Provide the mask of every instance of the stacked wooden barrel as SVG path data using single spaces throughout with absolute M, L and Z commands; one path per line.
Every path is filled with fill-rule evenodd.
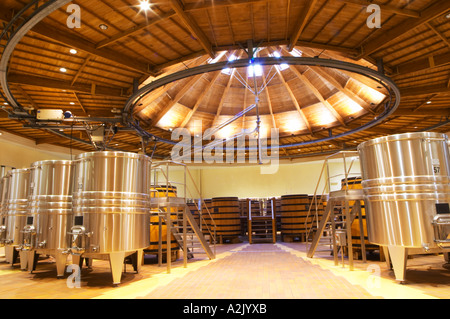
M 352 224 L 351 230 L 352 240 L 352 245 L 353 249 L 360 253 L 361 249 L 360 225 L 359 221 L 358 216 L 356 216 Z M 361 202 L 361 212 L 365 243 L 365 247 L 366 251 L 375 250 L 379 249 L 378 245 L 371 244 L 368 240 L 368 235 L 367 230 L 365 209 L 363 200 Z M 348 189 L 362 189 L 362 177 L 349 177 L 346 184 L 345 178 L 341 180 L 341 187 L 343 190 L 347 188 L 348 183 Z M 350 201 L 349 206 L 350 208 L 354 205 L 354 201 Z
M 282 241 L 293 241 L 294 239 L 305 240 L 305 236 L 308 230 L 311 226 L 312 218 L 308 216 L 310 200 L 309 196 L 306 194 L 298 194 L 294 195 L 285 195 L 281 196 L 281 235 Z
M 239 198 L 237 197 L 217 197 L 211 199 L 211 204 L 212 208 L 210 210 L 211 216 L 214 221 L 216 225 L 216 234 L 221 244 L 225 241 L 235 242 L 239 240 L 238 238 L 241 234 L 240 207 Z M 205 217 L 208 217 L 204 215 L 205 221 L 212 230 L 212 226 L 210 220 Z
M 159 255 L 159 221 L 158 212 L 152 210 L 150 218 L 150 246 L 144 250 L 145 253 Z M 177 197 L 177 191 L 175 186 L 157 186 L 151 186 L 150 196 L 151 198 L 162 197 Z M 163 260 L 166 256 L 167 250 L 167 226 L 163 219 L 162 222 L 161 233 L 162 239 L 162 245 L 161 249 L 163 257 Z M 172 234 L 170 243 L 172 254 L 172 260 L 177 259 L 179 255 L 179 247 L 178 243 Z M 174 207 L 171 210 L 171 215 L 172 223 L 176 223 L 177 216 L 178 212 L 178 208 Z

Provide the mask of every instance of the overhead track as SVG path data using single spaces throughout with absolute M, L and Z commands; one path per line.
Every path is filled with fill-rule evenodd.
M 380 123 L 396 111 L 400 103 L 401 93 L 395 82 L 383 73 L 373 69 L 352 63 L 329 59 L 302 57 L 260 57 L 262 58 L 244 59 L 220 62 L 194 67 L 171 74 L 154 81 L 144 86 L 132 94 L 127 101 L 123 110 L 124 123 L 128 123 L 139 131 L 145 134 L 143 129 L 140 128 L 138 123 L 132 118 L 133 108 L 147 95 L 156 89 L 170 83 L 183 79 L 197 75 L 217 71 L 228 68 L 241 68 L 248 67 L 255 64 L 264 65 L 278 65 L 282 64 L 311 66 L 316 67 L 324 67 L 342 70 L 359 74 L 369 78 L 385 88 L 390 95 L 386 100 L 384 110 L 370 121 L 356 128 L 351 129 L 343 133 L 334 135 L 330 134 L 325 137 L 297 143 L 278 145 L 273 148 L 285 148 L 303 146 L 332 140 L 350 135 L 370 128 Z M 178 143 L 157 137 L 161 141 L 171 144 L 176 144 Z

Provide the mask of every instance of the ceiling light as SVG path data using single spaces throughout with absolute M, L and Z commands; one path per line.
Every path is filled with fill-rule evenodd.
M 72 54 L 77 54 L 78 52 L 78 51 L 74 49 L 70 49 L 70 51 L 68 51 Z
M 70 102 L 71 105 L 75 105 L 75 103 L 74 102 Z
M 60 71 L 64 73 L 68 71 L 67 70 L 66 68 L 60 68 Z
M 100 23 L 99 28 L 103 30 L 107 30 L 108 28 L 109 27 L 105 24 L 101 24 Z
M 429 104 L 433 103 L 430 101 L 425 102 L 428 104 Z
M 450 19 L 450 13 L 448 13 L 445 17 L 448 19 Z
M 142 11 L 146 11 L 150 10 L 151 5 L 149 0 L 142 0 L 138 1 L 140 2 L 139 6 Z
M 253 64 L 255 65 L 250 65 L 248 68 L 248 75 L 251 76 L 261 76 L 263 72 L 262 66 L 258 64 Z

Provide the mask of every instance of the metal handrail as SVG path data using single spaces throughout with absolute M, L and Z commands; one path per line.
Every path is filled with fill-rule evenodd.
M 179 183 L 169 181 L 169 172 L 168 168 L 170 165 L 181 166 L 184 168 L 184 199 L 186 203 L 186 192 L 188 192 L 191 198 L 196 198 L 192 194 L 187 186 L 186 180 L 186 176 L 189 176 L 190 180 L 196 191 L 199 196 L 201 203 L 199 210 L 200 222 L 200 226 L 203 221 L 207 231 L 213 240 L 212 240 L 214 247 L 214 256 L 216 253 L 216 243 L 217 239 L 216 230 L 217 226 L 206 204 L 203 199 L 201 194 L 193 178 L 191 173 L 186 164 L 170 160 L 167 160 L 156 163 L 152 168 L 161 170 L 162 174 L 163 174 L 166 181 L 166 194 L 168 194 L 168 190 L 169 184 L 172 188 L 172 184 L 177 184 Z M 211 230 L 207 223 L 206 223 L 202 213 L 201 213 L 203 205 L 206 209 L 207 214 L 209 215 L 210 219 L 213 230 Z M 166 165 L 165 173 L 161 166 Z M 154 183 L 156 184 L 156 176 L 155 176 Z
M 315 188 L 312 200 L 309 206 L 308 212 L 305 221 L 305 228 L 307 229 L 306 238 L 308 238 L 313 228 L 314 222 L 316 222 L 318 227 L 319 222 L 318 213 L 317 192 L 326 167 L 327 169 L 327 178 L 325 181 L 324 187 L 320 196 L 320 199 L 322 202 L 325 195 L 325 191 L 328 187 L 328 195 L 331 190 L 331 183 L 330 181 L 331 177 L 335 177 L 339 176 L 344 175 L 345 185 L 346 185 L 345 189 L 346 193 L 348 189 L 348 177 L 350 174 L 354 161 L 354 159 L 352 160 L 348 169 L 348 171 L 346 167 L 346 155 L 351 155 L 351 157 L 359 156 L 359 151 L 340 151 L 325 158 L 318 181 Z M 344 173 L 330 176 L 328 168 L 329 160 L 332 159 L 339 158 L 342 157 L 344 165 Z M 312 207 L 316 208 L 315 209 L 315 213 L 312 220 L 311 227 L 308 228 L 308 220 L 311 214 Z M 314 203 L 314 205 L 311 204 Z

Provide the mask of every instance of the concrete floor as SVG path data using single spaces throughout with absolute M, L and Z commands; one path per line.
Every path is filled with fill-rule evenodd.
M 80 288 L 70 288 L 68 282 L 69 272 L 64 279 L 56 279 L 56 268 L 53 258 L 44 258 L 39 261 L 37 268 L 33 273 L 20 270 L 19 264 L 12 266 L 8 264 L 0 256 L 0 298 L 5 299 L 190 299 L 360 299 L 448 299 L 450 295 L 450 271 L 443 268 L 444 259 L 442 255 L 417 255 L 407 261 L 406 283 L 402 284 L 396 282 L 393 272 L 376 254 L 368 254 L 369 260 L 365 263 L 355 259 L 353 272 L 349 270 L 346 258 L 336 266 L 329 252 L 316 253 L 314 258 L 306 258 L 306 245 L 300 242 L 268 244 L 250 244 L 244 242 L 236 244 L 224 244 L 216 246 L 217 256 L 213 261 L 199 256 L 189 260 L 188 265 L 184 269 L 181 253 L 179 259 L 173 262 L 169 274 L 166 265 L 158 266 L 155 256 L 146 255 L 142 269 L 138 274 L 134 272 L 131 265 L 125 265 L 121 283 L 118 287 L 113 287 L 108 261 L 94 260 L 91 269 L 84 267 L 81 272 Z

